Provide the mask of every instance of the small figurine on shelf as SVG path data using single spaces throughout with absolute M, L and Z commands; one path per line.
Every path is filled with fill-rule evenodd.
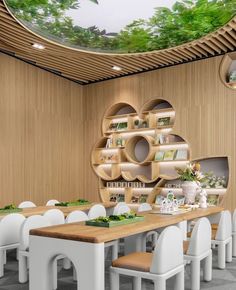
M 134 121 L 134 129 L 138 129 L 139 127 L 139 121 L 140 120 L 136 119 Z
M 142 123 L 142 128 L 148 128 L 148 123 L 145 119 Z
M 200 194 L 199 192 L 200 197 L 199 204 L 200 204 L 200 208 L 207 208 L 207 193 L 205 189 L 201 189 Z

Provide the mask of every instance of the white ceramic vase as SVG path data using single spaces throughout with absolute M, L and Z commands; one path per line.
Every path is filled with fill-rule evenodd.
M 198 184 L 194 181 L 184 181 L 182 184 L 182 190 L 185 197 L 185 203 L 188 204 L 193 204 L 195 203 L 195 199 L 197 192 L 197 191 L 199 188 Z

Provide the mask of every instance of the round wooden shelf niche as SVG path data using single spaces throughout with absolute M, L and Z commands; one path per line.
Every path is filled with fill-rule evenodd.
M 125 149 L 125 154 L 128 160 L 133 163 L 136 164 L 143 165 L 153 160 L 155 154 L 153 150 L 152 145 L 154 143 L 154 139 L 153 138 L 148 136 L 137 135 L 132 137 L 127 141 Z
M 220 71 L 219 72 L 221 80 L 226 87 L 236 90 L 236 52 L 232 52 L 225 55 L 222 60 L 220 67 Z

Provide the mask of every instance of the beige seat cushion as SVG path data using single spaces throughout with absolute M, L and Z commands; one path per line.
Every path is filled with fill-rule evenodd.
M 186 254 L 189 246 L 189 241 L 183 241 L 183 253 Z
M 150 272 L 150 269 L 152 261 L 153 255 L 152 253 L 140 252 L 135 252 L 137 253 L 132 253 L 128 255 L 121 257 L 113 261 L 112 264 L 113 267 L 123 268 L 133 270 L 145 272 Z

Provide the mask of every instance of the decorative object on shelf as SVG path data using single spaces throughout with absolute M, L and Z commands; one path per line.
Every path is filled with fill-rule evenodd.
M 120 137 L 116 139 L 116 146 L 119 147 L 123 147 L 125 144 L 125 140 L 122 138 Z
M 205 189 L 201 189 L 199 193 L 200 196 L 199 203 L 200 208 L 207 208 L 207 193 Z
M 155 204 L 160 205 L 161 205 L 162 201 L 166 198 L 162 195 L 157 195 L 155 200 Z
M 140 120 L 136 119 L 134 121 L 134 129 L 138 129 L 139 127 L 139 121 Z
M 228 79 L 230 84 L 231 83 L 236 83 L 236 70 L 232 70 L 229 74 Z
M 139 201 L 139 195 L 133 195 L 131 199 L 131 203 L 138 203 Z
M 162 134 L 156 134 L 155 137 L 155 144 L 157 145 L 166 143 L 165 142 L 165 136 Z
M 111 148 L 113 145 L 113 139 L 112 138 L 108 138 L 106 144 L 105 148 Z
M 166 151 L 165 151 L 163 160 L 164 159 L 166 161 L 170 161 L 175 159 L 176 150 L 168 150 Z
M 176 151 L 175 160 L 187 160 L 188 154 L 187 150 L 185 149 L 179 149 L 177 150 Z
M 181 184 L 179 183 L 176 184 L 172 183 L 166 183 L 165 186 L 167 188 L 181 188 Z
M 201 186 L 208 189 L 211 188 L 217 188 L 219 189 L 226 188 L 226 177 L 224 176 L 217 176 L 212 172 L 208 172 L 210 173 L 205 173 L 205 177 L 204 182 L 202 182 Z
M 158 151 L 155 153 L 155 157 L 154 160 L 157 161 L 162 161 L 164 157 L 165 152 L 163 151 Z
M 196 195 L 198 193 L 199 187 L 200 182 L 204 180 L 205 176 L 200 172 L 200 164 L 198 163 L 191 163 L 184 168 L 178 168 L 177 166 L 176 170 L 179 175 L 180 180 L 184 181 L 183 182 L 182 187 L 183 193 L 185 196 L 185 202 L 188 204 L 194 204 Z
M 207 196 L 207 201 L 208 205 L 215 205 L 213 206 L 218 205 L 219 201 L 219 195 L 215 194 L 211 194 Z
M 148 128 L 148 123 L 145 119 L 142 123 L 142 128 Z
M 166 126 L 170 125 L 170 119 L 172 118 L 168 117 L 161 117 L 157 118 L 157 124 L 158 128 L 160 126 Z

